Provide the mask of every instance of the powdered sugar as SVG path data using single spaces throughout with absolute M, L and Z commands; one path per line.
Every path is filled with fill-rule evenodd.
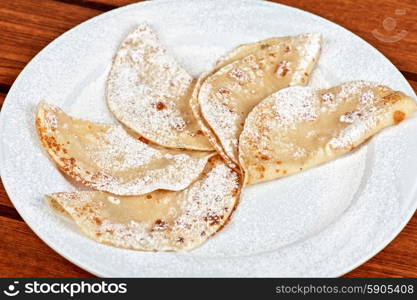
M 95 189 L 119 195 L 138 195 L 150 192 L 157 189 L 180 190 L 188 186 L 192 181 L 196 179 L 204 168 L 208 158 L 213 155 L 208 152 L 181 152 L 165 149 L 154 148 L 139 139 L 132 137 L 121 125 L 105 125 L 72 118 L 56 107 L 41 101 L 38 107 L 36 126 L 42 145 L 54 162 L 69 176 L 77 181 Z
M 119 126 L 109 127 L 109 129 L 105 132 L 97 134 L 99 139 L 104 140 L 99 149 L 95 144 L 93 148 L 88 148 L 86 149 L 90 159 L 95 162 L 100 169 L 109 170 L 121 171 L 136 168 L 136 167 L 145 165 L 154 159 L 161 157 L 161 154 L 157 150 L 150 147 L 144 143 L 128 135 L 122 127 Z
M 316 93 L 312 89 L 301 87 L 293 87 L 284 89 L 270 96 L 275 100 L 272 108 L 280 120 L 277 126 L 281 126 L 285 128 L 293 128 L 298 122 L 315 120 L 317 117 L 317 111 L 318 103 Z
M 297 70 L 294 71 L 294 76 L 291 82 L 291 85 L 296 85 L 303 81 L 301 78 L 305 77 L 305 71 L 311 63 L 313 61 L 318 59 L 317 54 L 321 52 L 321 40 L 322 38 L 320 34 L 308 33 L 303 36 L 305 39 L 305 43 L 297 46 L 297 50 L 299 51 L 301 59 L 300 59 Z
M 291 85 L 305 85 L 311 72 L 320 54 L 321 36 L 317 34 L 304 34 L 288 37 L 274 38 L 264 44 L 260 42 L 242 45 L 236 48 L 223 58 L 231 62 L 227 65 L 217 70 L 203 82 L 198 95 L 198 100 L 203 116 L 219 140 L 227 157 L 234 162 L 238 162 L 237 143 L 247 116 L 256 105 L 271 93 Z M 293 64 L 298 66 L 293 70 Z M 249 53 L 247 49 L 252 49 Z
M 58 202 L 75 220 L 80 227 L 92 238 L 100 242 L 114 245 L 120 247 L 142 250 L 151 250 L 166 251 L 190 249 L 199 245 L 222 227 L 234 209 L 239 197 L 240 181 L 239 176 L 218 159 L 201 177 L 188 188 L 179 192 L 156 192 L 148 195 L 152 200 L 152 196 L 159 198 L 156 203 L 149 203 L 147 207 L 149 215 L 143 218 L 143 212 L 132 210 L 136 207 L 135 202 L 146 201 L 142 198 L 116 198 L 102 193 L 94 192 L 64 193 L 51 194 L 48 198 Z M 169 206 L 175 210 L 175 214 L 165 215 L 161 219 L 153 216 L 158 215 L 158 209 L 166 210 Z M 119 211 L 117 215 L 112 215 L 113 207 L 108 205 L 107 200 L 116 205 L 122 205 L 125 211 Z
M 56 169 L 42 152 L 33 130 L 33 110 L 40 97 L 64 107 L 66 111 L 83 112 L 82 118 L 98 119 L 107 108 L 103 100 L 93 105 L 87 94 L 74 96 L 73 92 L 89 86 L 95 79 L 108 74 L 101 66 L 111 64 L 111 59 L 124 35 L 132 30 L 139 22 L 148 21 L 189 72 L 196 76 L 202 71 L 209 70 L 219 55 L 239 44 L 275 36 L 293 35 L 306 32 L 321 32 L 324 36 L 323 52 L 310 81 L 312 86 L 319 88 L 328 87 L 359 78 L 381 82 L 415 97 L 414 93 L 400 73 L 381 55 L 363 41 L 340 27 L 325 20 L 291 8 L 267 2 L 220 0 L 213 1 L 155 1 L 136 4 L 104 14 L 70 31 L 47 47 L 24 70 L 13 86 L 2 108 L 0 125 L 1 141 L 0 161 L 2 180 L 10 197 L 20 214 L 42 239 L 64 256 L 100 276 L 150 277 L 155 276 L 227 276 L 272 276 L 339 276 L 371 257 L 393 238 L 415 210 L 415 173 L 417 146 L 415 136 L 417 122 L 413 119 L 392 130 L 385 131 L 365 146 L 340 159 L 310 171 L 288 178 L 245 188 L 240 205 L 228 226 L 202 247 L 189 253 L 144 253 L 105 246 L 84 238 L 72 224 L 54 216 L 42 200 L 43 194 L 76 189 Z M 104 79 L 97 88 L 90 88 L 98 95 L 104 95 Z M 100 111 L 89 109 L 100 105 Z M 88 80 L 83 74 L 91 74 Z
M 196 138 L 193 126 L 196 122 L 193 118 L 190 110 L 187 105 L 191 92 L 192 78 L 175 60 L 162 45 L 157 36 L 150 28 L 148 24 L 141 24 L 126 37 L 115 56 L 112 68 L 109 74 L 107 85 L 107 99 L 110 109 L 120 121 L 141 135 L 154 142 L 163 146 L 178 148 L 185 148 L 201 150 L 207 150 L 208 142 L 200 146 L 202 136 Z

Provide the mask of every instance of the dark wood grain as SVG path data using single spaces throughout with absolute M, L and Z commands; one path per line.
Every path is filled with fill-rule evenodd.
M 0 8 L 0 86 L 5 85 L 10 86 L 23 68 L 38 52 L 59 35 L 82 22 L 103 12 L 102 11 L 54 1 L 44 0 L 8 0 L 1 3 Z
M 313 13 L 335 22 L 350 30 L 361 37 L 374 46 L 385 55 L 401 70 L 414 73 L 417 73 L 417 24 L 416 20 L 417 14 L 417 4 L 415 0 L 384 0 L 380 1 L 366 0 L 345 0 L 341 1 L 327 0 L 305 0 L 301 1 L 293 0 L 279 0 L 278 2 L 302 9 Z M 373 30 L 377 30 L 381 33 L 390 36 L 397 34 L 400 30 L 405 30 L 409 33 L 401 40 L 393 43 L 383 41 L 377 38 L 373 34 Z M 396 28 L 391 31 L 385 30 L 383 26 L 383 21 L 389 17 L 394 18 L 397 24 Z M 394 12 L 397 10 L 405 10 L 405 15 L 399 15 Z
M 0 277 L 91 277 L 92 275 L 69 262 L 55 252 L 39 239 L 23 221 L 18 220 L 0 215 L 0 235 L 2 243 L 0 250 Z
M 0 7 L 0 108 L 10 87 L 24 66 L 44 47 L 59 35 L 78 24 L 90 18 L 117 7 L 135 2 L 130 0 L 2 0 Z M 347 28 L 367 41 L 383 53 L 399 68 L 415 90 L 417 90 L 417 11 L 416 0 L 385 0 L 381 1 L 367 0 L 319 0 L 280 0 L 274 1 L 303 9 L 324 17 Z M 93 276 L 69 262 L 56 253 L 38 238 L 23 221 L 9 200 L 2 184 L 0 182 L 0 239 L 3 243 L 0 247 L 0 277 L 86 277 Z M 417 258 L 415 254 L 417 247 L 417 213 L 411 220 L 397 238 L 378 254 L 360 267 L 345 275 L 345 277 L 417 277 Z M 400 30 L 407 30 L 407 34 L 403 39 L 395 43 L 388 43 L 380 40 L 372 34 L 373 29 L 387 35 L 393 35 Z M 383 21 L 389 17 L 394 17 L 398 25 L 394 30 L 390 31 L 383 28 Z M 405 10 L 406 15 L 395 15 L 396 9 Z
M 6 192 L 3 185 L 2 181 L 0 179 L 0 206 L 2 207 L 6 206 L 7 207 L 14 208 L 14 207 L 6 193 Z M 0 210 L 0 215 L 1 213 L 1 208 Z

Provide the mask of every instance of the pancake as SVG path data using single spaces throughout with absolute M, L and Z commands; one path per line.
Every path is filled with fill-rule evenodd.
M 67 115 L 57 107 L 42 101 L 38 106 L 36 118 L 36 128 L 41 144 L 54 163 L 68 176 L 83 184 L 96 190 L 104 191 L 119 195 L 135 195 L 144 194 L 159 189 L 164 189 L 177 191 L 185 188 L 196 179 L 203 170 L 209 157 L 213 156 L 214 152 L 186 151 L 177 151 L 151 146 L 147 140 L 142 137 L 136 138 L 125 131 L 121 125 L 100 124 L 73 118 Z
M 190 250 L 200 245 L 217 232 L 227 223 L 238 202 L 241 186 L 240 175 L 226 166 L 218 155 L 210 159 L 204 171 L 196 181 L 183 191 L 155 191 L 146 195 L 136 196 L 113 196 L 107 193 L 98 192 L 55 193 L 46 196 L 51 208 L 55 211 L 66 216 L 70 216 L 87 236 L 100 243 L 108 244 L 118 247 L 149 251 L 171 251 Z
M 217 64 L 214 70 L 200 77 L 190 102 L 195 116 L 199 121 L 203 132 L 207 135 L 214 148 L 228 161 L 238 166 L 238 139 L 242 130 L 247 115 L 256 104 L 271 94 L 285 87 L 306 84 L 319 55 L 321 46 L 321 36 L 316 34 L 304 34 L 299 36 L 274 38 L 254 43 L 239 46 L 223 57 Z
M 113 60 L 112 67 L 107 80 L 106 96 L 109 109 L 120 122 L 138 134 L 159 145 L 170 148 L 198 150 L 206 151 L 213 150 L 207 139 L 202 133 L 196 121 L 188 104 L 195 83 L 192 77 L 178 64 L 161 43 L 156 35 L 147 24 L 141 24 L 124 39 Z
M 329 89 L 316 91 L 308 87 L 291 87 L 280 91 L 268 97 L 255 107 L 248 116 L 239 141 L 239 160 L 242 167 L 245 171 L 245 184 L 252 184 L 286 176 L 308 169 L 333 159 L 352 150 L 370 138 L 385 127 L 398 124 L 417 110 L 417 106 L 415 101 L 401 92 L 394 91 L 385 86 L 363 81 L 352 81 Z
M 200 89 L 201 85 L 204 81 L 212 72 L 208 72 L 201 75 L 200 76 L 197 81 L 191 97 L 189 103 L 191 109 L 198 123 L 202 133 L 206 136 L 212 146 L 222 157 L 228 165 L 230 167 L 233 169 L 239 169 L 239 166 L 232 161 L 227 155 L 224 150 L 218 138 L 210 127 L 207 123 L 202 115 L 199 103 L 198 102 L 198 96 Z

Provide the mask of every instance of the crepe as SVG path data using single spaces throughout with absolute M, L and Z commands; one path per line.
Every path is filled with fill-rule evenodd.
M 227 155 L 223 149 L 219 140 L 202 115 L 202 114 L 198 100 L 198 96 L 202 83 L 210 76 L 226 65 L 243 57 L 255 51 L 267 42 L 271 40 L 264 40 L 264 41 L 240 45 L 234 48 L 223 56 L 216 62 L 215 67 L 211 71 L 201 74 L 198 79 L 194 87 L 189 103 L 190 106 L 195 118 L 197 121 L 202 132 L 209 140 L 214 149 L 219 153 L 231 168 L 235 169 L 239 169 L 239 166 L 232 162 Z
M 326 162 L 352 150 L 384 128 L 399 123 L 417 110 L 417 106 L 415 101 L 401 92 L 394 91 L 385 86 L 363 81 L 352 81 L 329 89 L 316 91 L 307 87 L 291 87 L 275 93 L 258 104 L 248 116 L 239 141 L 239 160 L 242 167 L 245 171 L 245 184 L 252 184 L 286 176 L 302 171 Z
M 247 115 L 255 105 L 267 96 L 278 90 L 289 86 L 306 84 L 319 55 L 321 46 L 321 36 L 316 34 L 305 34 L 291 37 L 274 38 L 251 44 L 239 46 L 233 50 L 219 61 L 213 71 L 200 77 L 190 102 L 194 114 L 199 121 L 203 132 L 208 136 L 211 143 L 225 159 L 236 165 L 238 164 L 238 139 L 242 130 Z
M 87 236 L 98 242 L 124 248 L 149 251 L 168 251 L 189 250 L 197 247 L 222 228 L 228 221 L 238 202 L 241 185 L 241 179 L 239 174 L 226 166 L 219 156 L 211 157 L 202 175 L 185 190 L 177 192 L 171 191 L 155 191 L 146 195 L 138 196 L 113 196 L 107 193 L 99 192 L 56 193 L 46 196 L 53 210 L 71 217 Z
M 36 129 L 42 145 L 49 156 L 60 169 L 68 176 L 94 189 L 120 195 L 135 195 L 144 194 L 159 189 L 180 190 L 185 188 L 198 177 L 203 170 L 209 157 L 213 156 L 214 152 L 178 151 L 151 146 L 147 140 L 142 137 L 136 138 L 130 135 L 119 125 L 100 124 L 73 118 L 67 115 L 60 109 L 42 101 L 38 106 L 36 120 Z
M 174 59 L 163 46 L 156 35 L 147 24 L 142 24 L 127 36 L 116 53 L 107 81 L 106 96 L 109 109 L 119 121 L 132 130 L 149 140 L 164 147 L 172 148 L 198 150 L 213 150 L 209 142 L 200 129 L 194 117 L 188 104 L 195 83 L 192 78 Z

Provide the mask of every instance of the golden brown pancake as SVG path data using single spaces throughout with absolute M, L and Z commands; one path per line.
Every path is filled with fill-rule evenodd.
M 245 184 L 252 184 L 286 176 L 308 169 L 333 159 L 352 150 L 370 138 L 384 128 L 399 123 L 417 110 L 417 106 L 415 101 L 401 92 L 394 91 L 385 86 L 363 81 L 352 81 L 329 89 L 317 91 L 307 87 L 291 87 L 280 91 L 268 97 L 256 106 L 248 116 L 239 141 L 239 161 L 246 174 Z
M 188 104 L 195 83 L 190 75 L 178 64 L 161 43 L 156 35 L 147 24 L 142 24 L 125 38 L 115 56 L 107 82 L 107 102 L 111 112 L 119 121 L 138 134 L 159 145 L 170 148 L 198 150 L 208 151 L 213 150 L 207 139 L 202 133 L 196 121 Z
M 227 223 L 238 202 L 242 182 L 239 174 L 226 166 L 218 155 L 210 159 L 204 171 L 199 178 L 186 189 L 182 191 L 156 191 L 142 196 L 116 196 L 102 192 L 55 193 L 46 196 L 53 210 L 71 217 L 87 236 L 98 242 L 124 248 L 148 251 L 169 251 L 190 250 L 200 245 L 217 232 Z
M 214 70 L 200 77 L 190 102 L 195 116 L 199 121 L 203 131 L 207 135 L 214 148 L 228 161 L 238 165 L 238 138 L 243 128 L 244 120 L 253 107 L 267 96 L 281 89 L 289 86 L 306 84 L 319 55 L 321 46 L 321 35 L 309 34 L 290 37 L 274 38 L 250 44 L 238 46 L 218 62 Z
M 198 177 L 203 170 L 209 157 L 213 156 L 214 152 L 186 151 L 177 151 L 149 145 L 149 141 L 141 137 L 137 138 L 130 135 L 119 125 L 101 124 L 73 118 L 67 115 L 61 110 L 55 106 L 42 102 L 38 106 L 36 121 L 36 129 L 43 147 L 55 164 L 68 176 L 94 189 L 120 195 L 137 195 L 147 193 L 159 189 L 180 190 L 185 188 Z

